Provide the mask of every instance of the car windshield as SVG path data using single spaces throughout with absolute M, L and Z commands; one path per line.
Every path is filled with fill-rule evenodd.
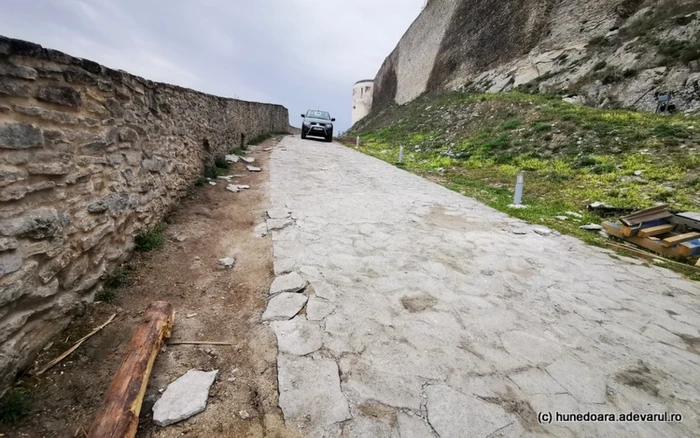
M 312 118 L 330 120 L 330 117 L 331 118 L 329 113 L 324 111 L 319 111 L 311 110 L 307 112 L 307 117 Z

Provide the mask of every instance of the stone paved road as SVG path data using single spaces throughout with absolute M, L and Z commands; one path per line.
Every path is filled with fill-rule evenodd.
M 289 208 L 295 223 L 272 233 L 276 273 L 295 271 L 310 283 L 306 308 L 292 320 L 271 322 L 280 346 L 278 369 L 281 408 L 286 420 L 311 437 L 458 437 L 573 436 L 628 437 L 699 436 L 700 426 L 700 287 L 668 270 L 641 265 L 637 260 L 612 258 L 610 253 L 565 236 L 536 234 L 531 226 L 435 184 L 340 145 L 287 137 L 271 156 L 270 204 L 277 209 Z M 683 423 L 562 423 L 540 426 L 535 414 L 554 411 L 580 413 L 675 412 L 683 414 Z

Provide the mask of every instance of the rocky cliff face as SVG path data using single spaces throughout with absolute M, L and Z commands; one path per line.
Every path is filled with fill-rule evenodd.
M 17 371 L 29 365 L 43 344 L 66 325 L 71 315 L 92 298 L 102 275 L 122 261 L 134 247 L 134 234 L 157 223 L 202 172 L 204 164 L 255 135 L 288 131 L 288 111 L 282 106 L 227 99 L 161 83 L 156 83 L 23 41 L 0 37 L 0 393 L 12 381 Z
M 453 90 L 501 92 L 517 89 L 528 92 L 558 93 L 572 100 L 596 106 L 627 107 L 650 111 L 656 108 L 656 94 L 673 93 L 677 110 L 694 111 L 700 109 L 700 2 L 684 0 L 506 0 L 497 2 L 486 0 L 432 0 L 402 38 L 397 47 L 384 62 L 375 80 L 374 110 L 392 103 L 404 104 L 427 92 Z

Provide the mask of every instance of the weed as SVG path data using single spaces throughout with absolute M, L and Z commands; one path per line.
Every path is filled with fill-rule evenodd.
M 111 303 L 116 300 L 117 296 L 116 290 L 105 287 L 95 294 L 95 301 L 103 302 L 107 303 Z
M 688 138 L 688 133 L 684 128 L 680 126 L 663 123 L 654 127 L 652 131 L 654 135 L 658 137 L 665 138 L 675 137 L 676 138 Z
M 207 181 L 205 177 L 201 176 L 199 177 L 198 177 L 194 184 L 197 187 L 201 187 L 205 185 Z
M 103 286 L 114 289 L 118 289 L 129 284 L 131 271 L 128 268 L 120 267 L 115 269 L 111 272 L 105 275 Z
M 214 163 L 216 168 L 220 169 L 224 169 L 228 170 L 229 168 L 229 164 L 223 156 L 218 156 L 217 158 L 216 156 Z
M 608 67 L 603 71 L 599 73 L 601 79 L 603 84 L 606 85 L 614 84 L 620 82 L 624 77 L 622 73 L 619 68 L 613 67 Z
M 590 47 L 597 48 L 601 48 L 613 46 L 613 42 L 607 37 L 602 35 L 594 37 L 590 41 L 589 39 L 588 46 Z
M 540 132 L 544 132 L 551 131 L 552 129 L 552 125 L 547 123 L 537 122 L 532 125 L 532 127 L 533 131 Z
M 211 179 L 215 179 L 219 176 L 223 176 L 228 174 L 230 169 L 226 168 L 222 168 L 215 166 L 207 166 L 206 168 L 205 166 L 203 173 L 203 177 Z
M 0 401 L 0 424 L 14 424 L 20 421 L 27 416 L 30 411 L 31 405 L 31 396 L 28 390 L 20 388 L 12 388 L 6 392 Z
M 277 135 L 285 135 L 288 133 L 284 132 L 270 132 L 268 133 L 260 134 L 249 141 L 248 145 L 257 145 L 263 142 L 276 136 Z
M 157 249 L 163 246 L 166 240 L 164 232 L 168 225 L 162 222 L 154 227 L 142 232 L 135 237 L 135 247 L 137 251 L 146 252 Z
M 630 78 L 635 77 L 639 74 L 638 70 L 634 69 L 625 69 L 622 74 L 624 78 Z
M 655 45 L 658 47 L 659 53 L 665 57 L 666 64 L 669 65 L 680 63 L 687 64 L 692 61 L 700 59 L 700 44 L 696 35 L 695 41 L 670 39 L 668 40 L 654 40 Z
M 607 66 L 607 62 L 605 61 L 601 61 L 597 63 L 596 63 L 594 67 L 593 66 L 593 71 L 597 71 L 601 70 Z
M 245 155 L 247 152 L 247 151 L 241 148 L 235 147 L 237 148 L 231 148 L 228 153 L 231 154 L 239 156 Z
M 517 128 L 523 123 L 519 120 L 511 120 L 501 125 L 502 129 L 507 130 L 512 130 Z

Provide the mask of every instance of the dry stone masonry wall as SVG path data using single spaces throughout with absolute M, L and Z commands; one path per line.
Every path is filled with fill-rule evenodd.
M 288 131 L 288 110 L 281 106 L 222 98 L 166 84 L 156 83 L 31 43 L 0 37 L 0 392 L 6 388 L 18 372 L 29 365 L 40 348 L 93 296 L 103 274 L 125 259 L 134 247 L 133 238 L 140 230 L 157 224 L 200 174 L 206 162 L 257 135 L 270 132 Z

